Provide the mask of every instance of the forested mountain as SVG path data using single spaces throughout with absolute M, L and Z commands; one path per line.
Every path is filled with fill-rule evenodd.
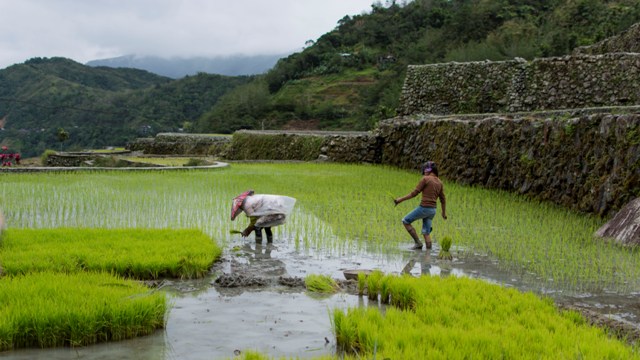
M 528 59 L 569 54 L 574 47 L 591 44 L 619 33 L 640 20 L 640 0 L 414 0 L 410 2 L 389 1 L 372 5 L 371 13 L 341 18 L 335 29 L 327 33 L 302 51 L 281 60 L 265 77 L 225 95 L 212 111 L 201 118 L 197 127 L 199 131 L 230 131 L 240 128 L 258 128 L 299 127 L 329 129 L 362 130 L 370 129 L 377 121 L 394 115 L 407 65 L 457 61 L 504 60 L 519 57 Z M 243 103 L 243 93 L 249 91 L 259 94 L 258 102 L 251 100 L 251 104 Z
M 189 131 L 230 133 L 238 129 L 278 129 L 285 128 L 363 130 L 371 129 L 379 120 L 394 116 L 407 65 L 453 61 L 502 60 L 520 57 L 528 59 L 568 54 L 575 46 L 588 45 L 619 33 L 640 20 L 640 0 L 414 0 L 407 2 L 388 1 L 374 4 L 369 13 L 339 18 L 336 27 L 308 45 L 304 50 L 281 59 L 266 75 L 250 77 L 232 77 L 202 74 L 174 80 L 139 70 L 85 66 L 66 59 L 35 59 L 0 70 L 0 129 L 0 142 L 27 155 L 39 154 L 46 148 L 60 148 L 56 134 L 61 126 L 71 135 L 63 145 L 65 149 L 90 148 L 107 145 L 121 145 L 135 137 L 183 128 Z
M 180 128 L 190 128 L 192 123 L 213 106 L 220 96 L 237 86 L 249 82 L 252 77 L 230 77 L 218 75 L 200 74 L 176 80 L 152 74 L 147 71 L 123 68 L 89 67 L 64 58 L 34 58 L 22 64 L 14 65 L 0 71 L 0 143 L 8 145 L 25 156 L 39 155 L 47 148 L 71 150 L 100 147 L 109 145 L 122 146 L 129 140 L 142 136 L 149 136 L 162 131 L 176 131 Z M 57 132 L 62 127 L 69 135 L 69 139 L 62 144 L 58 142 Z

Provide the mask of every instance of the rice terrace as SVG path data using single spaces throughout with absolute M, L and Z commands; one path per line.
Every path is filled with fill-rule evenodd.
M 65 358 L 69 353 L 114 352 L 118 357 L 143 358 L 232 358 L 233 350 L 262 352 L 276 356 L 329 357 L 339 346 L 355 357 L 374 352 L 409 358 L 432 352 L 435 358 L 464 353 L 515 357 L 566 352 L 567 356 L 625 358 L 637 356 L 633 348 L 588 325 L 578 312 L 557 313 L 551 301 L 581 302 L 590 307 L 607 306 L 604 312 L 636 320 L 640 270 L 636 253 L 591 239 L 602 220 L 505 193 L 447 183 L 451 220 L 438 223 L 435 248 L 430 253 L 418 254 L 405 250 L 407 237 L 397 220 L 407 209 L 394 209 L 387 193 L 399 194 L 414 185 L 415 173 L 383 166 L 309 163 L 235 163 L 225 169 L 170 172 L 122 172 L 96 171 L 69 173 L 3 174 L 2 200 L 9 227 L 4 231 L 1 255 L 3 267 L 3 304 L 16 304 L 3 307 L 3 350 L 2 357 L 21 358 Z M 363 297 L 356 292 L 319 296 L 272 283 L 237 291 L 212 286 L 217 275 L 251 266 L 255 261 L 259 277 L 327 275 L 340 280 L 341 269 L 359 267 L 382 270 L 375 282 L 364 288 L 380 290 Z M 228 219 L 230 199 L 244 189 L 254 187 L 265 193 L 287 193 L 299 200 L 291 221 L 276 229 L 273 246 L 230 234 L 233 224 Z M 439 233 L 454 239 L 452 262 L 436 259 Z M 128 279 L 167 280 L 160 289 L 146 288 Z M 297 317 L 311 323 L 279 330 L 277 322 Z M 96 345 L 91 344 L 148 334 L 142 341 Z M 415 322 L 415 333 L 394 329 L 394 323 Z M 50 350 L 16 350 L 21 347 L 83 346 Z M 297 337 L 297 347 L 287 342 L 286 332 Z M 130 298 L 130 310 L 113 307 Z M 69 300 L 43 295 L 65 293 Z M 25 302 L 39 311 L 22 311 Z M 526 341 L 531 336 L 541 337 L 539 342 Z M 51 300 L 70 305 L 65 310 Z M 207 313 L 187 316 L 188 311 Z
M 611 49 L 635 42 L 625 38 L 558 57 L 408 66 L 396 116 L 379 121 L 373 130 L 360 132 L 271 130 L 237 130 L 232 135 L 163 133 L 129 142 L 124 150 L 74 152 L 48 151 L 31 163 L 4 149 L 0 181 L 0 359 L 564 359 L 640 359 L 640 262 L 637 212 L 640 189 L 640 55 L 637 49 Z M 418 198 L 398 203 L 396 199 L 415 189 L 427 160 L 438 164 L 446 193 L 447 219 L 434 218 L 431 249 L 411 250 L 411 238 L 400 220 L 418 204 Z M 296 199 L 294 209 L 263 238 L 242 235 L 241 229 L 259 224 L 247 210 L 236 218 L 234 198 L 247 191 Z M 639 25 L 619 36 L 640 38 Z M 613 227 L 627 237 L 601 232 Z

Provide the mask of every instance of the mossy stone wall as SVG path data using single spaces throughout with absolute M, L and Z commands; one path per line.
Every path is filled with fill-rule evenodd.
M 423 115 L 398 117 L 384 121 L 373 132 L 329 132 L 237 131 L 222 156 L 229 160 L 276 160 L 313 161 L 320 160 L 350 163 L 375 163 L 416 170 L 426 160 L 436 161 L 440 166 L 441 176 L 460 183 L 510 191 L 555 203 L 574 210 L 607 216 L 622 208 L 627 202 L 640 195 L 640 115 L 636 106 L 624 109 L 583 109 L 566 112 L 558 111 L 494 115 L 455 115 L 445 116 Z
M 381 163 L 415 170 L 425 161 L 432 160 L 440 165 L 440 175 L 456 182 L 515 192 L 550 201 L 571 209 L 605 215 L 612 213 L 640 194 L 640 114 L 618 114 L 594 113 L 575 116 L 542 117 L 524 116 L 517 117 L 499 116 L 473 117 L 454 116 L 450 117 L 401 117 L 384 121 L 376 131 L 376 135 L 384 139 Z
M 371 163 L 380 163 L 381 145 L 380 139 L 365 132 L 335 132 L 313 131 L 255 131 L 243 130 L 234 133 L 233 140 L 224 155 L 225 159 L 234 160 L 289 160 L 312 161 L 319 160 L 352 163 L 364 162 Z
M 640 82 L 633 79 L 640 79 L 640 53 L 610 53 L 601 55 L 579 55 L 538 59 L 528 62 L 522 59 L 498 62 L 485 62 L 451 63 L 409 66 L 401 95 L 398 113 L 402 116 L 420 114 L 441 114 L 505 113 L 612 106 L 640 105 Z
M 153 138 L 139 138 L 127 144 L 126 149 L 133 151 L 141 151 L 146 154 L 167 155 L 218 155 L 225 150 L 231 140 L 231 136 L 221 135 L 195 134 L 171 133 L 159 133 Z

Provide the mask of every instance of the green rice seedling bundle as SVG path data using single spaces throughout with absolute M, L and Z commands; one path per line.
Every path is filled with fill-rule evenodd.
M 368 298 L 371 300 L 378 300 L 379 293 L 382 279 L 384 275 L 380 270 L 374 270 L 368 275 L 366 280 L 367 284 L 367 288 Z
M 414 285 L 413 277 L 406 274 L 400 277 L 394 277 L 388 276 L 387 280 L 390 294 L 390 304 L 400 309 L 405 309 L 412 310 L 416 308 L 417 304 L 416 288 Z
M 305 283 L 306 289 L 312 292 L 323 293 L 334 293 L 340 290 L 340 287 L 334 279 L 327 275 L 311 274 L 305 277 Z
M 221 254 L 221 250 L 210 237 L 198 230 L 144 229 L 113 229 L 59 228 L 57 229 L 7 229 L 3 246 L 0 250 L 0 260 L 3 265 L 5 274 L 12 275 L 49 271 L 70 273 L 81 271 L 109 272 L 138 279 L 179 278 L 199 278 L 208 273 L 212 264 Z
M 363 272 L 359 272 L 357 275 L 358 288 L 358 292 L 359 296 L 363 296 L 366 288 L 367 274 Z
M 392 282 L 390 276 L 383 276 L 380 282 L 380 286 L 379 290 L 380 296 L 380 302 L 383 304 L 388 304 L 390 303 L 392 290 L 391 287 Z
M 377 339 L 378 358 L 406 359 L 421 358 L 445 359 L 456 358 L 488 358 L 530 359 L 551 358 L 640 359 L 639 355 L 634 348 L 621 341 L 610 338 L 604 330 L 588 325 L 582 316 L 574 312 L 559 312 L 551 301 L 542 299 L 530 293 L 522 293 L 478 280 L 463 278 L 415 277 L 403 276 L 391 280 L 414 288 L 413 296 L 416 306 L 410 311 L 390 307 L 386 309 L 384 316 L 376 308 L 350 308 L 346 310 L 334 309 L 332 324 L 338 347 L 344 351 L 351 352 L 356 349 L 360 356 L 370 357 L 373 352 L 370 339 Z
M 440 241 L 441 249 L 438 255 L 439 260 L 440 259 L 447 260 L 452 260 L 453 258 L 450 252 L 450 248 L 452 243 L 452 239 L 448 236 L 446 236 Z
M 105 273 L 56 274 L 48 272 L 43 272 L 30 275 L 0 278 L 0 351 L 29 347 L 84 346 L 100 342 L 121 340 L 149 334 L 164 326 L 164 317 L 168 306 L 166 296 L 163 292 L 156 292 L 135 281 L 127 280 Z

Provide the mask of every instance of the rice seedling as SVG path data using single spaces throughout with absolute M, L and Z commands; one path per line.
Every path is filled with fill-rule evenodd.
M 390 304 L 400 309 L 405 309 L 412 310 L 416 308 L 417 299 L 416 296 L 416 289 L 411 280 L 412 277 L 408 275 L 403 275 L 403 276 L 393 281 L 388 280 L 389 282 Z
M 228 218 L 231 198 L 250 187 L 260 193 L 283 194 L 299 199 L 294 212 L 285 224 L 276 228 L 276 234 L 293 243 L 301 251 L 312 247 L 330 254 L 342 254 L 355 251 L 365 251 L 383 254 L 399 253 L 399 244 L 411 241 L 398 221 L 416 204 L 408 201 L 395 207 L 388 194 L 403 194 L 419 180 L 414 173 L 382 166 L 298 163 L 294 164 L 236 164 L 219 171 L 203 172 L 189 171 L 148 173 L 89 172 L 80 174 L 0 174 L 2 206 L 10 228 L 90 227 L 105 228 L 199 228 L 223 245 L 239 235 L 230 233 L 232 226 L 249 221 L 243 218 L 231 223 Z M 434 235 L 447 234 L 456 240 L 458 258 L 464 258 L 468 254 L 485 254 L 497 259 L 504 269 L 527 277 L 548 289 L 572 290 L 577 292 L 606 290 L 626 294 L 640 290 L 640 258 L 627 249 L 593 239 L 593 233 L 605 220 L 575 213 L 549 204 L 529 200 L 513 194 L 444 182 L 447 193 L 449 221 L 434 221 Z M 362 185 L 362 179 L 367 179 L 365 189 Z
M 383 276 L 380 282 L 380 287 L 379 291 L 380 295 L 380 302 L 383 304 L 389 304 L 391 300 L 392 289 L 391 286 L 391 278 L 388 276 Z
M 105 273 L 54 274 L 48 271 L 24 276 L 14 276 L 0 278 L 0 351 L 26 347 L 84 346 L 100 342 L 120 340 L 149 334 L 164 326 L 164 316 L 168 306 L 164 292 L 155 292 L 135 281 L 127 280 Z
M 359 272 L 357 275 L 358 288 L 358 292 L 359 296 L 363 296 L 365 291 L 366 285 L 367 274 L 363 272 Z
M 12 275 L 51 271 L 70 273 L 82 271 L 108 272 L 137 279 L 180 278 L 199 278 L 208 273 L 212 264 L 221 254 L 221 248 L 212 241 L 210 237 L 198 230 L 142 229 L 114 229 L 59 228 L 55 229 L 7 229 L 3 245 L 0 249 L 0 260 L 3 265 L 5 274 Z
M 395 306 L 387 308 L 384 316 L 375 308 L 364 308 L 334 309 L 332 316 L 332 326 L 339 349 L 364 358 L 370 358 L 376 348 L 378 358 L 406 359 L 421 358 L 445 359 L 454 358 L 508 358 L 529 359 L 552 358 L 594 358 L 639 359 L 640 355 L 631 347 L 620 341 L 611 338 L 601 329 L 587 325 L 583 318 L 575 312 L 559 313 L 551 301 L 539 298 L 531 293 L 523 293 L 474 279 L 450 277 L 446 278 L 430 277 L 390 276 L 392 289 L 398 289 L 416 306 L 399 308 Z M 392 302 L 397 295 L 399 291 L 392 291 Z
M 399 244 L 411 241 L 398 221 L 416 204 L 408 201 L 395 208 L 388 194 L 403 194 L 418 181 L 414 173 L 382 166 L 329 164 L 233 164 L 229 169 L 207 172 L 101 172 L 42 174 L 0 174 L 0 196 L 9 232 L 25 229 L 86 228 L 111 229 L 174 229 L 197 228 L 223 245 L 237 238 L 231 227 L 240 225 L 248 219 L 229 220 L 230 200 L 239 193 L 251 187 L 260 193 L 284 194 L 298 199 L 294 214 L 275 232 L 281 241 L 290 241 L 301 253 L 313 247 L 333 256 L 364 251 L 381 254 L 399 252 Z M 331 317 L 345 332 L 336 332 L 345 348 L 371 354 L 371 343 L 378 347 L 378 358 L 431 358 L 466 357 L 510 358 L 549 357 L 636 358 L 616 342 L 605 344 L 602 335 L 556 313 L 530 299 L 528 295 L 498 295 L 500 287 L 482 288 L 465 280 L 440 283 L 406 277 L 393 280 L 383 277 L 374 287 L 376 296 L 388 293 L 392 305 L 383 318 L 373 314 L 362 316 L 369 325 L 358 326 L 359 310 L 341 320 Z M 449 221 L 434 221 L 434 235 L 447 234 L 455 238 L 459 257 L 474 253 L 491 255 L 506 270 L 536 278 L 547 289 L 608 291 L 626 294 L 640 291 L 640 257 L 632 251 L 594 240 L 592 234 L 605 221 L 507 193 L 446 182 Z M 96 262 L 84 253 L 60 262 L 55 266 L 86 270 Z M 118 264 L 116 272 L 160 275 L 162 267 L 133 265 L 123 262 Z M 1 261 L 4 267 L 7 243 L 5 239 Z M 0 321 L 0 334 L 8 333 Z M 371 324 L 385 324 L 371 330 Z M 521 344 L 526 344 L 525 352 L 519 351 Z
M 373 300 L 378 301 L 379 290 L 381 285 L 381 281 L 384 275 L 380 270 L 375 270 L 369 274 L 366 279 L 367 287 L 367 292 L 369 300 Z
M 445 236 L 441 241 L 440 243 L 441 249 L 438 255 L 439 260 L 440 259 L 447 260 L 452 260 L 453 258 L 451 254 L 450 253 L 450 249 L 452 242 L 451 238 L 449 236 Z
M 305 277 L 305 283 L 306 289 L 312 292 L 329 294 L 334 293 L 340 290 L 340 287 L 334 279 L 327 275 L 311 274 Z

